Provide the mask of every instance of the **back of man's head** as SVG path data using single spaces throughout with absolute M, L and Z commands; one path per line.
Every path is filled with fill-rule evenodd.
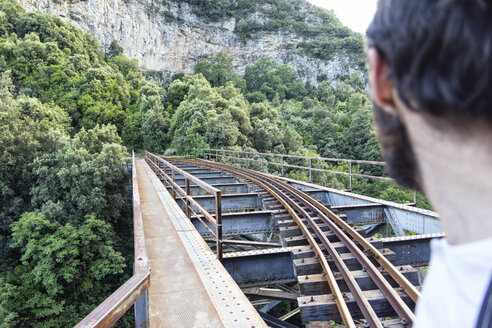
M 437 116 L 459 119 L 485 119 L 492 124 L 492 0 L 380 0 L 377 13 L 367 31 L 369 46 L 377 49 L 389 66 L 394 85 L 399 96 L 408 108 Z

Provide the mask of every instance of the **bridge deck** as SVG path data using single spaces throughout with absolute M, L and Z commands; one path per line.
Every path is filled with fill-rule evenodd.
M 137 160 L 136 165 L 146 241 L 151 271 L 151 284 L 149 292 L 150 327 L 267 327 L 257 312 L 193 226 L 154 174 L 143 160 Z

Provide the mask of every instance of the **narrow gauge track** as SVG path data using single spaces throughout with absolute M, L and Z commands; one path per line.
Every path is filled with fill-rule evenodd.
M 209 161 L 201 160 L 168 159 L 172 161 L 205 166 L 216 168 L 242 177 L 262 187 L 281 203 L 300 227 L 319 260 L 335 301 L 341 317 L 346 327 L 355 327 L 355 323 L 346 303 L 344 296 L 339 287 L 327 259 L 332 259 L 347 285 L 363 315 L 370 327 L 383 327 L 377 315 L 354 278 L 340 256 L 319 225 L 315 222 L 315 218 L 321 219 L 356 258 L 377 286 L 401 319 L 402 323 L 411 327 L 415 319 L 412 311 L 373 263 L 370 257 L 376 260 L 403 289 L 415 303 L 420 295 L 418 290 L 372 245 L 354 229 L 329 209 L 308 195 L 273 176 L 255 171 Z M 321 249 L 320 244 L 315 240 L 317 236 L 327 253 Z M 314 232 L 314 236 L 309 230 L 308 225 Z M 360 249 L 358 245 L 362 247 L 364 251 Z M 307 226 L 303 221 L 307 221 Z

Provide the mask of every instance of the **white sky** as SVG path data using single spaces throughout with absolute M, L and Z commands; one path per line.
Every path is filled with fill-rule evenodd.
M 320 7 L 328 9 L 333 9 L 336 15 L 344 25 L 348 26 L 353 30 L 364 34 L 367 27 L 371 21 L 376 9 L 377 0 L 307 0 L 311 3 Z

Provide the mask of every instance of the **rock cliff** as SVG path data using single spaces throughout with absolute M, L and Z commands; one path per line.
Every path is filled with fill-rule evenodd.
M 235 32 L 237 21 L 235 17 L 226 18 L 213 22 L 205 20 L 194 12 L 191 5 L 182 1 L 165 1 L 159 2 L 151 0 L 18 0 L 27 11 L 39 11 L 54 14 L 84 30 L 93 33 L 106 49 L 114 39 L 123 47 L 125 55 L 138 60 L 142 70 L 160 72 L 165 79 L 176 73 L 192 73 L 195 63 L 223 50 L 233 61 L 235 72 L 240 75 L 244 74 L 245 67 L 264 57 L 271 57 L 280 63 L 290 65 L 302 79 L 312 85 L 317 85 L 320 79 L 333 79 L 340 75 L 347 75 L 358 69 L 347 56 L 337 55 L 328 60 L 315 58 L 299 50 L 298 46 L 305 38 L 289 31 L 266 32 L 244 39 Z M 260 13 L 253 10 L 250 17 L 258 22 L 265 20 Z M 305 10 L 309 10 L 312 6 L 305 3 Z

